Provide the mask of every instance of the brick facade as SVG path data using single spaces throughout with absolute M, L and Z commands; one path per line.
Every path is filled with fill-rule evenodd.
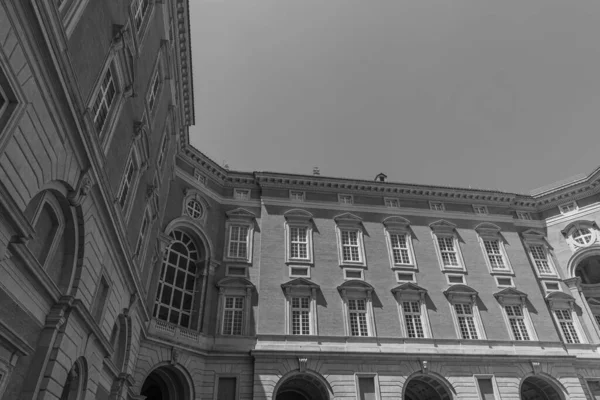
M 592 399 L 599 395 L 598 345 L 600 338 L 600 232 L 598 226 L 600 169 L 583 179 L 538 191 L 532 195 L 263 172 L 227 171 L 189 144 L 187 127 L 194 124 L 188 10 L 186 0 L 64 0 L 7 0 L 0 5 L 0 399 L 355 399 L 479 399 L 492 394 L 497 399 Z M 307 260 L 291 257 L 290 227 L 307 231 Z M 340 245 L 342 231 L 356 232 L 359 260 L 345 260 Z M 391 233 L 405 237 L 409 262 L 393 264 Z M 505 266 L 495 270 L 484 251 L 484 239 L 498 244 Z M 441 236 L 454 246 L 457 266 L 442 266 Z M 514 307 L 524 313 L 511 323 L 505 307 Z M 352 204 L 340 204 L 339 195 L 352 195 Z M 486 206 L 488 214 L 476 214 L 473 205 Z M 431 210 L 431 202 L 444 202 L 444 210 Z M 566 213 L 559 208 L 573 200 L 577 203 Z M 302 324 L 311 335 L 293 335 Z M 396 199 L 399 206 L 386 207 L 385 198 Z M 517 341 L 517 328 L 530 339 Z M 407 323 L 417 314 L 420 328 Z M 476 339 L 463 338 L 466 330 L 477 335 Z M 304 193 L 292 200 L 290 191 Z

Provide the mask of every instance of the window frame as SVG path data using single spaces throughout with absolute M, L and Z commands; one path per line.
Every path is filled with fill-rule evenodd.
M 196 181 L 203 186 L 206 186 L 207 180 L 207 179 L 206 175 L 202 174 L 196 167 L 193 174 Z
M 373 382 L 375 394 L 375 400 L 381 400 L 380 384 L 379 380 L 378 373 L 361 372 L 355 372 L 355 378 L 356 400 L 360 399 L 360 378 L 373 378 Z
M 147 205 L 144 210 L 137 241 L 136 242 L 136 246 L 134 250 L 134 258 L 137 259 L 138 263 L 143 263 L 145 259 L 147 248 L 147 244 L 148 244 L 155 219 L 152 212 L 150 205 Z M 145 232 L 143 231 L 144 225 L 144 220 L 147 220 L 147 224 Z
M 395 272 L 396 282 L 401 283 L 405 283 L 409 282 L 412 283 L 416 283 L 416 278 L 415 273 L 411 271 L 397 270 L 393 272 Z M 412 279 L 408 280 L 401 280 L 399 277 L 400 274 L 410 275 Z
M 600 235 L 596 221 L 579 220 L 568 225 L 561 232 L 565 238 L 572 252 L 575 252 L 581 249 L 589 247 L 598 243 Z M 576 231 L 580 231 L 584 229 L 588 230 L 589 234 L 589 242 L 585 243 L 580 243 L 575 239 L 574 234 Z
M 114 287 L 113 283 L 110 279 L 105 267 L 104 266 L 99 275 L 90 309 L 90 314 L 95 323 L 99 326 L 102 326 L 107 308 L 107 306 L 110 300 Z M 101 284 L 104 280 L 107 286 L 107 291 L 106 296 L 102 304 L 99 304 L 100 299 L 99 299 Z M 98 306 L 99 310 L 96 310 Z M 94 314 L 99 313 L 96 315 Z
M 527 295 L 513 287 L 508 287 L 494 294 L 500 308 L 506 328 L 512 341 L 525 342 L 538 341 L 538 336 L 527 306 Z M 511 316 L 509 316 L 506 308 L 507 306 L 514 307 L 520 307 L 522 315 L 519 319 L 523 319 L 529 338 L 528 340 L 518 340 L 515 336 L 510 323 Z
M 209 203 L 204 197 L 200 191 L 193 189 L 188 188 L 184 192 L 184 197 L 181 206 L 181 215 L 193 222 L 201 225 L 205 224 L 208 216 L 208 213 L 211 208 Z M 193 200 L 199 203 L 202 209 L 202 214 L 198 218 L 194 218 L 189 214 L 188 209 L 188 203 Z
M 492 224 L 484 223 L 478 225 L 475 229 L 478 235 L 478 241 L 488 270 L 491 275 L 515 275 L 505 247 L 506 242 L 498 226 Z M 499 254 L 489 254 L 485 242 L 487 241 L 496 241 L 498 244 L 498 250 Z M 491 255 L 497 256 L 500 255 L 505 268 L 494 268 L 490 259 Z
M 136 11 L 134 10 L 134 6 L 137 0 L 131 0 L 131 1 L 128 7 L 130 18 L 130 26 L 132 27 L 133 35 L 132 35 L 135 39 L 138 53 L 142 53 L 141 52 L 142 45 L 147 34 L 149 30 L 150 21 L 154 12 L 155 6 L 155 0 L 148 0 L 148 9 L 145 15 L 142 16 L 140 27 L 137 27 L 136 22 Z
M 452 286 L 444 292 L 447 298 L 455 329 L 458 340 L 487 340 L 486 333 L 481 319 L 480 312 L 477 303 L 478 292 L 465 285 L 457 284 Z M 478 337 L 476 339 L 466 338 L 468 339 L 463 338 L 458 317 L 459 317 L 455 309 L 455 304 L 468 304 L 471 308 L 475 328 Z
M 575 309 L 575 300 L 572 296 L 561 291 L 555 291 L 546 295 L 546 301 L 549 306 L 550 312 L 556 328 L 562 340 L 565 345 L 574 344 L 585 344 L 590 342 Z M 561 319 L 556 315 L 556 311 L 566 311 L 570 316 L 573 326 L 578 337 L 578 343 L 569 343 L 560 323 Z
M 252 295 L 255 290 L 254 285 L 247 279 L 240 277 L 230 277 L 221 279 L 217 284 L 218 290 L 218 300 L 217 323 L 216 332 L 217 336 L 226 337 L 245 337 L 250 335 L 249 329 L 250 313 L 252 309 Z M 223 329 L 225 318 L 225 305 L 226 297 L 240 297 L 244 298 L 242 317 L 242 330 L 240 335 L 234 335 L 224 334 Z
M 249 270 L 247 265 L 227 264 L 226 265 L 226 271 L 225 275 L 228 277 L 239 277 L 248 278 L 249 274 Z M 243 275 L 233 274 L 230 272 L 231 268 L 238 268 L 243 269 L 244 273 Z
M 537 277 L 541 279 L 548 278 L 559 278 L 558 271 L 554 262 L 554 258 L 551 252 L 551 248 L 544 237 L 540 232 L 530 230 L 522 233 L 523 240 L 528 256 L 528 257 Z M 551 273 L 541 273 L 538 266 L 536 263 L 536 259 L 533 254 L 532 247 L 540 247 L 544 253 Z
M 398 198 L 388 197 L 384 197 L 384 206 L 387 208 L 400 208 L 400 201 Z M 395 206 L 394 204 L 395 202 Z
M 239 201 L 250 201 L 251 199 L 251 189 L 234 188 L 233 196 L 234 200 Z M 247 197 L 245 198 L 239 198 L 239 196 L 242 196 L 242 193 L 246 193 Z
M 499 288 L 504 288 L 515 287 L 514 280 L 512 276 L 498 275 L 495 276 L 496 286 Z M 511 283 L 508 285 L 501 284 L 499 281 L 501 279 L 509 279 Z
M 152 73 L 146 90 L 146 94 L 144 99 L 145 103 L 146 113 L 149 117 L 148 120 L 153 121 L 157 113 L 157 104 L 158 104 L 165 87 L 165 68 L 163 58 L 163 49 L 162 46 L 158 53 Z M 154 92 L 155 80 L 157 88 L 155 94 Z M 150 1 L 154 0 L 147 0 Z
M 465 274 L 457 273 L 445 273 L 447 283 L 451 286 L 454 285 L 460 284 L 465 285 L 467 285 L 466 279 L 466 275 Z M 450 277 L 460 277 L 462 281 L 460 283 L 454 282 L 450 282 Z
M 317 293 L 319 290 L 319 286 L 304 277 L 300 278 L 296 278 L 281 285 L 284 292 L 285 300 L 285 335 L 301 337 L 319 335 L 317 313 Z M 293 298 L 309 298 L 309 304 L 308 311 L 309 313 L 309 334 L 293 334 Z
M 564 215 L 568 215 L 576 212 L 580 209 L 576 201 L 571 201 L 558 205 L 558 207 L 560 214 Z M 572 209 L 566 210 L 563 208 L 571 208 L 569 207 L 573 207 Z
M 55 5 L 56 10 L 60 19 L 65 32 L 66 37 L 70 38 L 76 26 L 84 12 L 89 0 L 64 0 L 63 4 Z
M 466 266 L 463 257 L 460 245 L 458 233 L 456 230 L 456 225 L 450 223 L 442 220 L 430 224 L 431 232 L 438 261 L 438 263 L 442 272 L 458 272 L 456 271 L 466 272 Z M 453 244 L 455 250 L 458 266 L 446 266 L 444 263 L 441 249 L 439 243 L 439 238 L 452 238 Z
M 313 231 L 314 225 L 311 213 L 303 210 L 296 209 L 294 210 L 290 210 L 284 213 L 285 221 L 284 227 L 285 237 L 285 261 L 287 265 L 294 264 L 300 266 L 311 265 L 314 263 L 313 252 Z M 293 229 L 306 229 L 306 248 L 307 258 L 293 258 L 291 249 L 292 247 L 291 237 Z
M 376 337 L 377 333 L 374 318 L 372 295 L 374 291 L 373 287 L 365 282 L 354 280 L 350 280 L 337 287 L 341 296 L 342 302 L 343 312 L 344 328 L 345 336 L 350 337 Z M 351 318 L 349 306 L 349 300 L 365 300 L 365 310 L 367 330 L 367 335 L 352 335 L 351 322 Z
M 338 203 L 344 205 L 354 205 L 354 196 L 351 194 L 342 194 L 338 193 Z M 350 201 L 351 202 L 344 201 L 341 199 L 349 199 Z
M 239 208 L 234 210 L 226 212 L 227 220 L 225 223 L 225 238 L 224 242 L 226 246 L 223 257 L 225 261 L 240 263 L 251 265 L 253 258 L 253 248 L 255 217 L 256 215 L 244 209 Z M 246 247 L 246 257 L 235 257 L 230 255 L 230 247 L 231 229 L 236 226 L 247 228 Z
M 38 202 L 35 209 L 32 220 L 31 225 L 34 229 L 37 224 L 39 218 L 45 204 L 48 204 L 56 216 L 58 225 L 52 239 L 52 241 L 49 246 L 44 262 L 42 263 L 36 258 L 34 257 L 45 272 L 50 265 L 55 255 L 62 236 L 63 236 L 66 226 L 66 221 L 62 211 L 62 208 L 58 200 L 50 190 L 46 190 Z
M 117 208 L 120 211 L 124 221 L 128 221 L 130 216 L 136 193 L 138 189 L 142 173 L 142 165 L 140 161 L 140 156 L 135 146 L 133 146 L 126 161 L 124 170 L 121 179 L 115 200 Z M 123 205 L 121 205 L 121 198 L 128 173 L 129 165 L 132 164 L 134 169 L 133 170 L 131 181 L 130 181 L 126 197 Z
M 158 153 L 156 159 L 156 166 L 159 171 L 163 171 L 165 166 L 170 146 L 170 135 L 168 129 L 165 130 L 161 139 L 159 148 Z
M 435 211 L 439 211 L 441 212 L 446 211 L 445 205 L 443 202 L 437 201 L 429 201 L 429 206 L 430 210 Z
M 432 338 L 432 331 L 425 299 L 427 294 L 426 290 L 413 283 L 403 283 L 391 290 L 396 300 L 402 337 L 407 339 L 422 339 L 417 337 L 413 338 L 410 338 L 408 334 L 408 328 L 406 325 L 406 315 L 404 309 L 404 302 L 418 302 L 419 306 L 420 316 L 423 333 L 423 338 Z
M 386 239 L 386 245 L 391 268 L 395 270 L 396 269 L 418 270 L 412 240 L 412 232 L 410 228 L 410 222 L 402 217 L 388 217 L 383 222 L 384 228 L 384 232 Z M 409 263 L 395 263 L 394 250 L 392 239 L 392 235 L 397 235 L 404 236 L 406 247 L 407 254 L 408 252 Z
M 525 221 L 532 221 L 533 219 L 531 213 L 528 211 L 516 211 L 516 213 L 517 219 Z
M 289 192 L 289 197 L 291 201 L 296 202 L 305 202 L 306 200 L 306 193 L 305 191 L 291 190 Z M 300 198 L 296 197 L 293 196 L 296 194 L 301 194 Z
M 363 236 L 364 232 L 364 228 L 362 224 L 362 219 L 352 214 L 347 213 L 334 217 L 334 221 L 336 225 L 336 237 L 338 253 L 338 259 L 340 267 L 367 267 Z M 356 232 L 357 236 L 357 244 L 359 259 L 358 261 L 350 261 L 344 260 L 343 249 L 344 249 L 343 240 L 343 231 Z
M 553 281 L 543 280 L 542 282 L 545 293 L 547 294 L 555 292 L 562 292 L 562 289 L 559 281 Z M 556 290 L 548 288 L 547 284 L 549 283 L 558 285 Z
M 236 383 L 235 399 L 238 400 L 240 397 L 240 386 L 241 374 L 231 373 L 215 373 L 215 380 L 214 389 L 213 400 L 219 400 L 219 386 L 221 378 L 235 378 Z
M 364 280 L 364 270 L 360 268 L 348 268 L 344 267 L 343 270 L 343 279 L 346 280 Z M 360 273 L 360 277 L 349 277 L 347 276 L 347 272 L 358 272 Z
M 480 400 L 484 400 L 484 398 L 479 385 L 479 380 L 488 379 L 492 380 L 491 381 L 494 392 L 494 397 L 495 399 L 499 399 L 500 393 L 496 380 L 495 375 L 491 374 L 474 374 L 473 376 L 477 390 L 477 393 Z
M 489 215 L 488 207 L 485 205 L 473 204 L 472 206 L 474 214 L 479 215 Z M 479 211 L 483 211 L 484 212 L 479 212 Z

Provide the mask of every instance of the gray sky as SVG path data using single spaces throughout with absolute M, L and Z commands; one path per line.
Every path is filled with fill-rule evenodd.
M 285 172 L 311 174 L 313 166 L 319 166 L 323 175 L 372 180 L 378 172 L 386 172 L 390 181 L 465 186 L 523 192 L 578 174 L 591 172 L 600 162 L 600 1 L 591 0 L 190 0 L 191 6 L 196 125 L 190 129 L 191 143 L 220 164 L 225 160 L 233 170 Z

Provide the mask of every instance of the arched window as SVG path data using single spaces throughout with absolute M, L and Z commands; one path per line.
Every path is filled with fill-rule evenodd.
M 170 235 L 172 240 L 165 252 L 159 278 L 156 300 L 153 313 L 154 317 L 186 328 L 190 326 L 195 284 L 197 272 L 197 263 L 199 259 L 199 252 L 191 237 L 184 232 L 175 229 Z
M 60 206 L 54 196 L 49 192 L 45 192 L 40 201 L 33 220 L 33 224 L 35 232 L 35 237 L 29 242 L 29 248 L 40 264 L 47 270 L 52 263 L 53 257 L 64 228 L 64 221 L 60 210 Z
M 69 372 L 60 397 L 60 400 L 79 400 L 83 398 L 83 393 L 85 392 L 87 379 L 86 374 L 85 366 L 85 362 L 80 358 L 74 364 Z

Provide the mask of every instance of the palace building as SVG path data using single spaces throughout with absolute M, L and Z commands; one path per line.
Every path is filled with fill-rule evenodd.
M 389 182 L 383 173 L 370 180 L 265 172 L 240 172 L 224 168 L 190 145 L 188 129 L 194 122 L 189 0 L 7 0 L 0 2 L 0 399 L 49 400 L 253 400 L 404 399 L 408 400 L 493 399 L 555 400 L 600 399 L 600 170 L 526 194 Z

